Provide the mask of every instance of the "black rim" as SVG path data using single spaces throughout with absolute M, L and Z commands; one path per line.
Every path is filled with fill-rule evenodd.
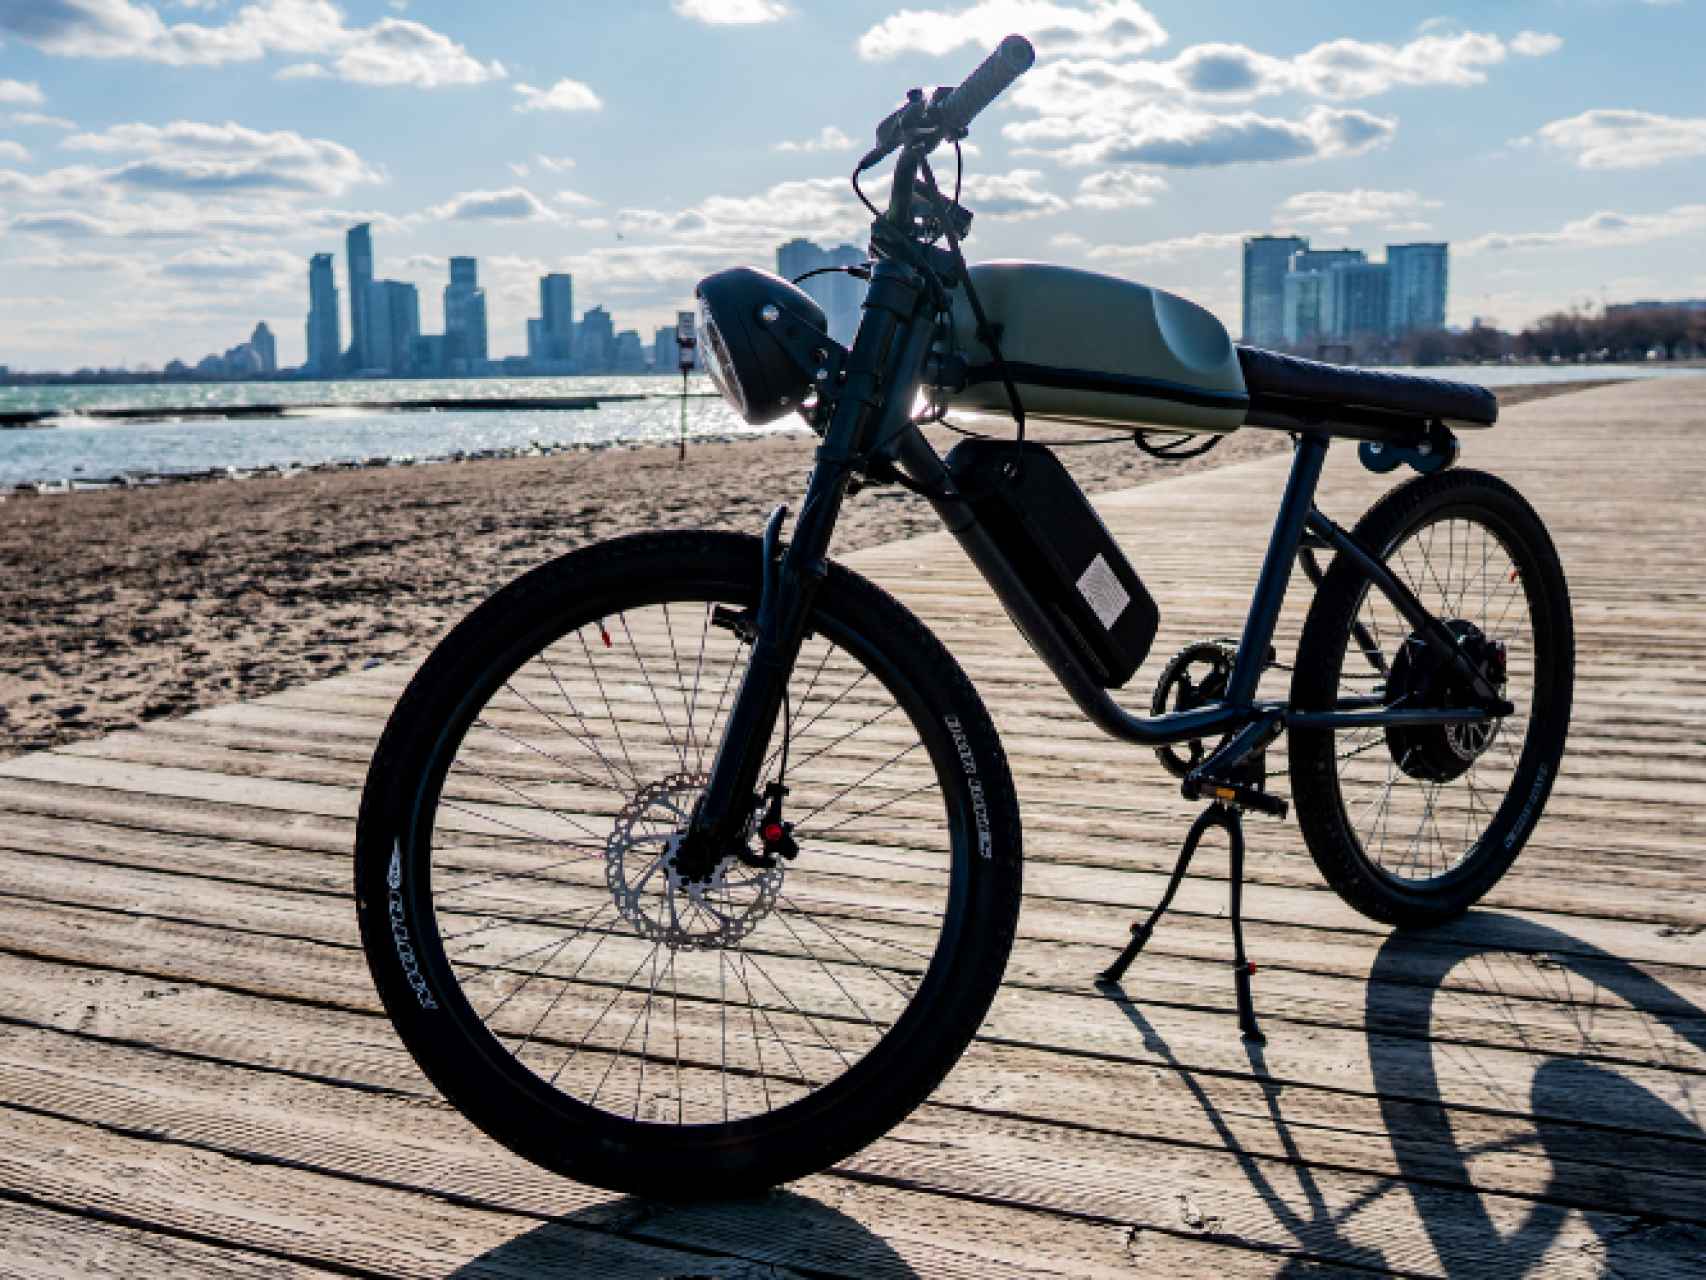
M 857 630 L 826 616 L 807 641 L 791 685 L 786 818 L 795 824 L 800 857 L 770 870 L 731 864 L 718 884 L 684 910 L 659 855 L 707 769 L 747 651 L 743 639 L 715 623 L 714 604 L 736 611 L 750 601 L 750 588 L 725 587 L 647 604 L 639 591 L 576 626 L 543 628 L 473 689 L 435 749 L 416 799 L 416 838 L 432 849 L 413 885 L 426 967 L 445 990 L 447 1004 L 488 1063 L 545 1106 L 627 1122 L 634 1138 L 678 1139 L 684 1127 L 713 1126 L 721 1137 L 806 1109 L 868 1074 L 872 1050 L 912 1034 L 955 949 L 966 821 L 942 786 L 956 760 L 941 730 L 921 736 L 907 707 L 922 700 Z M 773 748 L 767 781 L 781 761 Z
M 1405 530 L 1386 551 L 1385 561 L 1433 614 L 1459 634 L 1472 634 L 1477 644 L 1501 646 L 1506 670 L 1505 696 L 1516 708 L 1513 715 L 1481 725 L 1404 731 L 1370 728 L 1337 732 L 1331 736 L 1334 774 L 1347 833 L 1363 862 L 1384 882 L 1403 891 L 1427 893 L 1473 875 L 1488 834 L 1504 827 L 1543 746 L 1537 733 L 1550 658 L 1536 557 L 1526 553 L 1516 535 L 1482 508 L 1448 508 Z M 1364 586 L 1353 616 L 1372 646 L 1349 634 L 1336 685 L 1339 699 L 1396 694 L 1402 707 L 1428 701 L 1414 673 L 1423 649 L 1385 595 Z

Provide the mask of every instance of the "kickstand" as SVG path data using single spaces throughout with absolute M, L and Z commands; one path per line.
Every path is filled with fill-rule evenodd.
M 1144 949 L 1158 921 L 1170 906 L 1200 842 L 1209 829 L 1219 827 L 1227 833 L 1230 851 L 1230 910 L 1234 947 L 1234 977 L 1240 1029 L 1244 1039 L 1256 1043 L 1266 1043 L 1255 1018 L 1250 980 L 1255 968 L 1245 953 L 1241 917 L 1245 846 L 1240 808 L 1217 800 L 1206 807 L 1187 833 L 1175 868 L 1161 900 L 1144 921 L 1132 925 L 1132 936 L 1118 957 L 1098 978 L 1103 983 L 1119 983 L 1134 959 Z

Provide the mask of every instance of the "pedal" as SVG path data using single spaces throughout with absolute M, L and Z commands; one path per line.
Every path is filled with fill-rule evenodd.
M 1192 775 L 1185 780 L 1181 789 L 1185 798 L 1192 800 L 1216 800 L 1244 810 L 1280 819 L 1287 818 L 1290 804 L 1284 799 L 1255 787 L 1223 780 Z

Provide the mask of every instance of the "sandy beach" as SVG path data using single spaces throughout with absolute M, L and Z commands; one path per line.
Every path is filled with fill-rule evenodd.
M 565 457 L 494 460 L 7 499 L 0 511 L 0 758 L 274 691 L 365 665 L 421 652 L 479 600 L 522 571 L 590 541 L 648 528 L 703 526 L 757 531 L 775 503 L 798 501 L 817 441 L 805 435 L 692 446 L 681 464 L 673 448 L 614 449 Z M 922 501 L 892 487 L 865 491 L 850 502 L 838 528 L 835 549 L 843 551 L 934 529 L 936 518 Z M 1180 472 L 1122 444 L 1061 450 L 1062 458 L 1090 493 L 1123 488 Z M 1283 434 L 1242 431 L 1187 469 L 1227 465 L 1287 448 Z M 1500 389 L 1502 404 L 1577 391 L 1599 383 Z

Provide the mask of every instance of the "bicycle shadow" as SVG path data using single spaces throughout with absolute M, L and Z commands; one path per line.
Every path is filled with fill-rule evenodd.
M 746 1199 L 678 1204 L 626 1197 L 568 1214 L 507 1241 L 456 1269 L 449 1280 L 640 1280 L 754 1280 L 775 1274 L 837 1274 L 867 1280 L 921 1280 L 889 1244 L 854 1218 L 808 1195 L 779 1190 Z
M 1519 918 L 1475 912 L 1447 933 L 1393 933 L 1381 946 L 1365 989 L 1365 1026 L 1374 1087 L 1399 1172 L 1335 1208 L 1299 1148 L 1280 1104 L 1284 1086 L 1272 1079 L 1261 1045 L 1243 1045 L 1281 1150 L 1258 1155 L 1245 1148 L 1202 1084 L 1119 987 L 1100 987 L 1143 1036 L 1144 1047 L 1177 1072 L 1251 1186 L 1299 1250 L 1276 1274 L 1304 1274 L 1319 1261 L 1389 1270 L 1393 1261 L 1357 1234 L 1391 1239 L 1389 1228 L 1353 1232 L 1355 1216 L 1391 1191 L 1407 1193 L 1445 1274 L 1509 1277 L 1540 1274 L 1556 1261 L 1571 1214 L 1591 1227 L 1590 1254 L 1603 1275 L 1706 1274 L 1706 1128 L 1702 1122 L 1698 1078 L 1706 1069 L 1706 1012 L 1630 963 L 1561 932 Z M 1432 1040 L 1437 1015 L 1486 1014 L 1489 1003 L 1504 1033 L 1489 1042 Z M 1567 1024 L 1533 1032 L 1522 1018 L 1538 999 L 1567 1010 Z M 1468 1141 L 1454 1128 L 1453 1113 L 1500 1115 L 1502 1123 L 1478 1126 L 1495 1136 Z M 1540 1162 L 1516 1199 L 1500 1180 L 1509 1158 Z M 1521 1091 L 1496 1084 L 1509 1070 L 1512 1043 L 1535 1064 Z M 1601 1043 L 1594 1022 L 1616 1019 L 1623 1025 L 1622 1043 Z M 1632 1015 L 1648 1032 L 1646 1044 L 1631 1048 L 1627 1034 Z M 1502 1200 L 1500 1215 L 1488 1208 L 1488 1196 Z M 1513 1229 L 1511 1205 L 1526 1206 Z
M 1476 911 L 1445 935 L 1394 933 L 1383 945 L 1370 972 L 1365 1008 L 1371 1067 L 1395 1155 L 1435 1250 L 1451 1275 L 1487 1270 L 1490 1262 L 1501 1276 L 1537 1274 L 1547 1266 L 1569 1215 L 1579 1215 L 1597 1238 L 1596 1260 L 1607 1275 L 1706 1275 L 1706 1183 L 1697 1175 L 1706 1158 L 1699 1075 L 1706 1070 L 1706 1012 L 1630 962 L 1556 929 L 1512 916 Z M 1525 1096 L 1503 1100 L 1511 1112 L 1526 1112 L 1529 1129 L 1503 1144 L 1544 1162 L 1546 1182 L 1515 1229 L 1501 1229 L 1488 1207 L 1487 1193 L 1499 1194 L 1496 1167 L 1477 1173 L 1478 1150 L 1459 1141 L 1453 1123 L 1441 1054 L 1407 1051 L 1405 1044 L 1428 1036 L 1443 1002 L 1498 1010 L 1535 1063 Z M 1423 1177 L 1476 1188 L 1449 1226 L 1427 1211 L 1416 1189 Z M 1520 1017 L 1537 995 L 1567 1013 L 1567 1025 L 1536 1036 Z M 1461 1043 L 1452 1047 L 1448 1072 L 1474 1072 L 1488 1050 Z M 1595 1023 L 1621 1023 L 1625 1033 L 1602 1037 Z M 1628 1044 L 1629 1027 L 1642 1028 L 1645 1044 Z

